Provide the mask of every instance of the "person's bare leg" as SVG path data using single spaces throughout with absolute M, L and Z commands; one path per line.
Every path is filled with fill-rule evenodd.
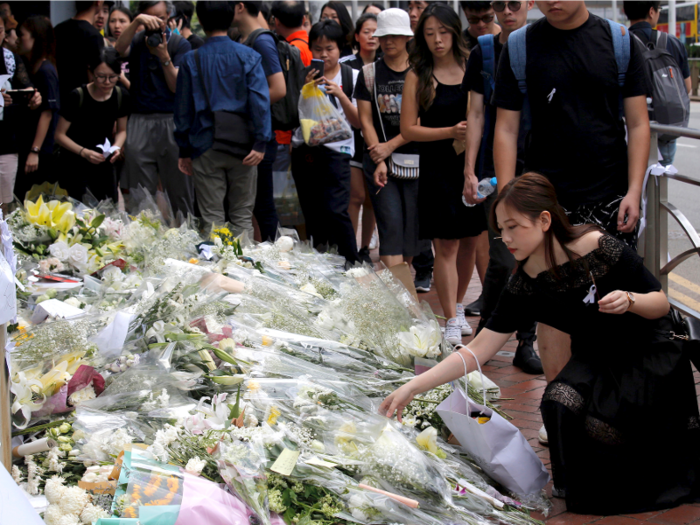
M 476 259 L 476 252 L 479 236 L 474 237 L 468 237 L 464 238 L 459 241 L 459 249 L 457 259 L 458 282 L 456 298 L 456 303 L 461 303 L 463 300 L 469 285 L 474 270 Z
M 489 248 L 488 231 L 484 231 L 478 238 L 476 249 L 476 268 L 480 281 L 483 285 L 489 260 Z
M 542 323 L 538 323 L 537 330 L 537 344 L 545 376 L 547 383 L 551 383 L 566 365 L 571 357 L 571 339 L 569 335 Z
M 350 202 L 348 210 L 355 234 L 357 234 L 359 221 L 360 210 L 365 197 L 364 184 L 364 177 L 362 169 L 351 167 L 351 181 Z
M 439 300 L 443 311 L 443 315 L 448 319 L 452 319 L 456 317 L 456 309 L 458 282 L 459 278 L 457 268 L 457 259 L 461 241 L 457 240 L 433 239 L 435 248 L 434 279 Z
M 380 261 L 388 268 L 398 265 L 404 262 L 404 259 L 402 255 L 392 255 L 388 256 L 380 256 Z
M 360 248 L 368 247 L 371 242 L 376 225 L 376 220 L 367 185 L 366 179 L 363 176 L 364 187 L 363 185 L 364 195 L 364 200 L 362 206 L 362 225 L 361 244 Z

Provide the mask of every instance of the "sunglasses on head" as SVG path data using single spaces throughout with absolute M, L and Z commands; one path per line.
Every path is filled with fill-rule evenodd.
M 513 12 L 517 12 L 521 8 L 522 2 L 520 1 L 495 1 L 491 4 L 495 12 L 503 12 L 507 6 L 509 10 Z

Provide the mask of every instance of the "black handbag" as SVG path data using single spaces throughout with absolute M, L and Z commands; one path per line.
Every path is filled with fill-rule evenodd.
M 207 104 L 207 107 L 213 116 L 214 128 L 214 142 L 212 146 L 213 150 L 231 155 L 240 159 L 243 159 L 250 154 L 253 147 L 254 141 L 250 120 L 246 114 L 236 112 L 221 110 L 212 112 L 209 97 L 203 77 L 198 50 L 195 50 L 195 59 L 196 65 Z

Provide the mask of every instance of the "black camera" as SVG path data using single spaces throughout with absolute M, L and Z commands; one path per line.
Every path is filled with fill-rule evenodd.
M 146 35 L 147 39 L 146 42 L 149 47 L 155 48 L 163 42 L 162 30 L 158 29 L 156 30 L 147 30 Z

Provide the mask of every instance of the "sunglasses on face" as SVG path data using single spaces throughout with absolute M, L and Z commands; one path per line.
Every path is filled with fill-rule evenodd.
M 471 16 L 467 17 L 467 21 L 468 21 L 470 25 L 477 25 L 482 22 L 485 24 L 488 24 L 494 21 L 495 15 L 491 14 L 490 14 L 479 17 L 475 16 Z
M 503 12 L 507 6 L 511 12 L 517 12 L 521 8 L 522 2 L 520 1 L 495 1 L 491 3 L 495 12 Z

